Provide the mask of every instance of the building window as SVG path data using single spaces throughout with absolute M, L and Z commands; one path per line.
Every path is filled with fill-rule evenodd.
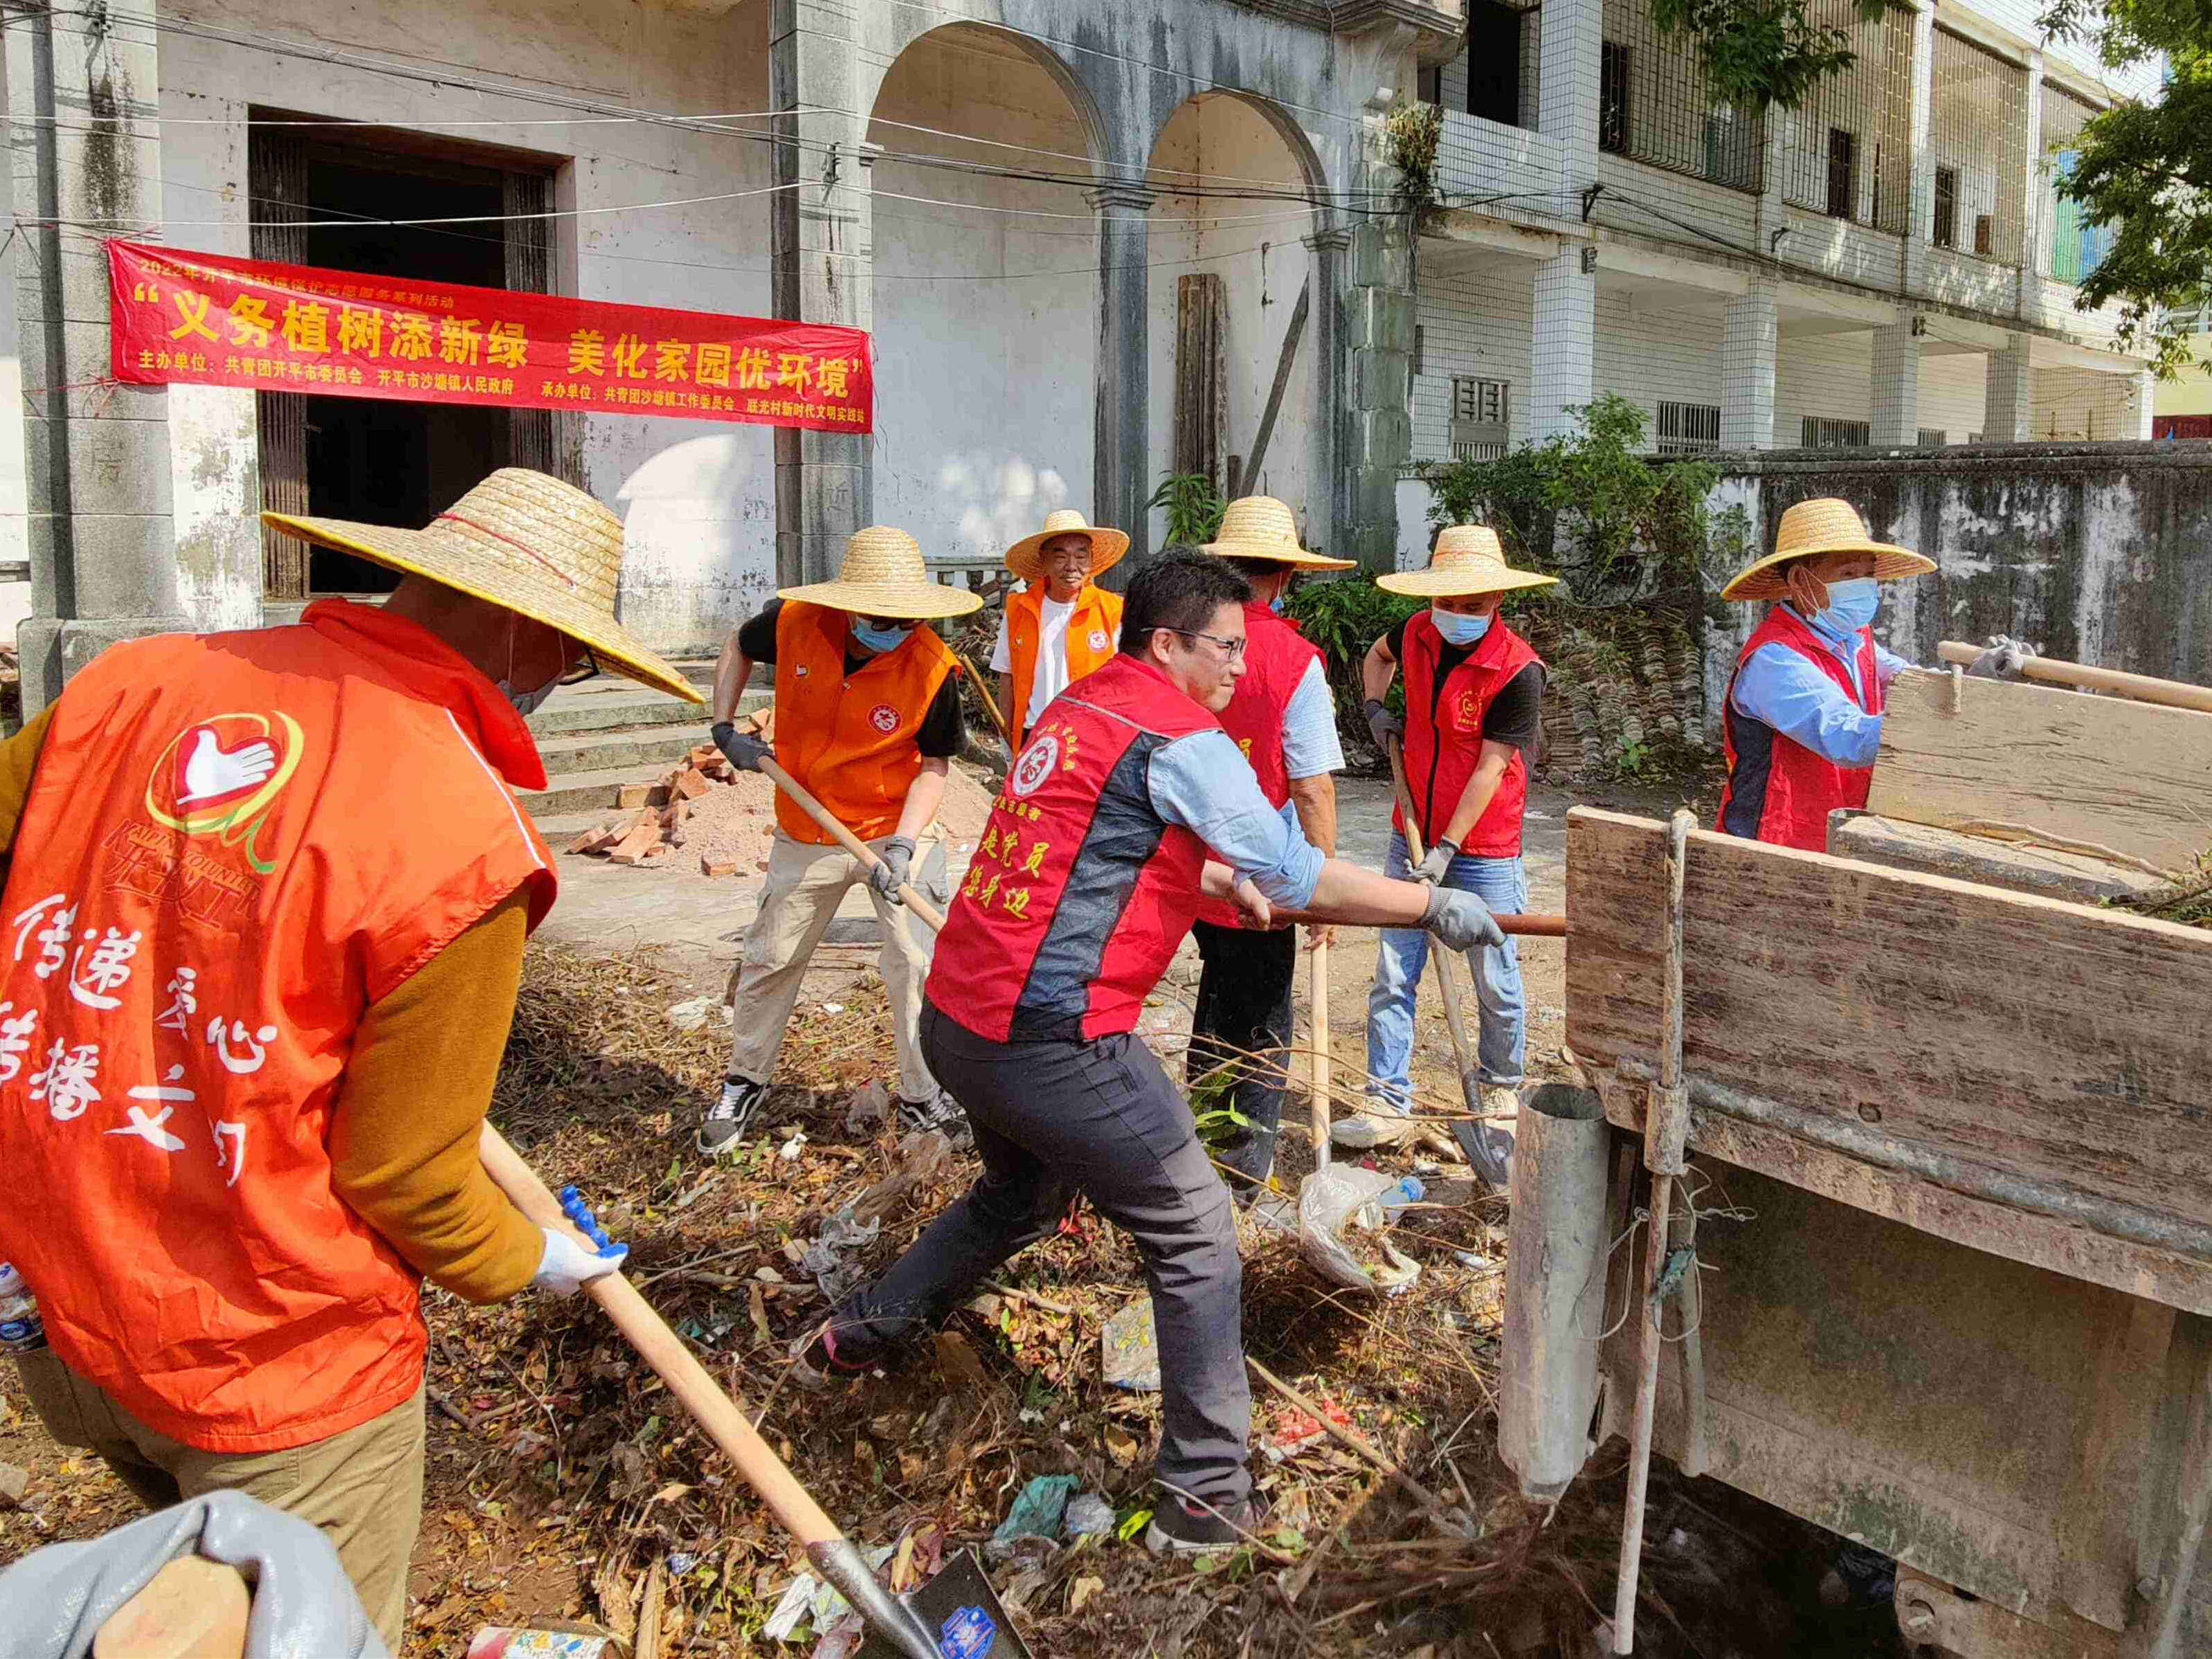
M 1412 376 L 1419 376 L 1425 373 L 1425 325 L 1416 325 L 1414 329 L 1410 373 Z
M 1948 428 L 1917 428 L 1917 445 L 1923 447 L 1939 447 L 1948 446 Z
M 1663 400 L 1657 404 L 1656 446 L 1659 454 L 1678 454 L 1718 449 L 1720 442 L 1720 407 Z
M 1438 67 L 1421 68 L 1417 70 L 1417 100 L 1425 104 L 1440 106 L 1442 102 L 1442 68 Z
M 1844 219 L 1853 218 L 1856 202 L 1856 134 L 1842 128 L 1831 128 L 1828 136 L 1827 178 L 1826 211 L 1829 216 Z
M 1448 435 L 1453 459 L 1491 459 L 1504 456 L 1510 442 L 1510 381 L 1468 376 L 1455 376 L 1452 384 L 1451 418 Z
M 1994 257 L 1996 242 L 1995 220 L 1991 214 L 1977 215 L 1975 222 L 1974 251 L 1978 257 Z
M 1521 73 L 1522 12 L 1492 0 L 1469 0 L 1467 8 L 1467 111 L 1470 115 L 1510 127 L 1518 125 L 1521 117 Z
M 1935 174 L 1934 225 L 1932 240 L 1936 246 L 1954 249 L 1957 245 L 1957 229 L 1959 177 L 1956 168 L 1938 167 Z
M 1629 46 L 1609 40 L 1601 44 L 1600 88 L 1600 149 L 1611 153 L 1624 154 L 1628 152 L 1631 115 L 1630 79 L 1632 56 Z
M 1801 446 L 1806 447 L 1863 447 L 1870 446 L 1870 422 L 1863 420 L 1854 421 L 1808 416 L 1802 418 Z

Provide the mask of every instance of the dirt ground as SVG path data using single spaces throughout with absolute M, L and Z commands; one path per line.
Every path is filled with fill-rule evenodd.
M 721 1073 L 725 1026 L 683 1006 L 719 989 L 733 946 L 732 884 L 604 867 L 569 884 L 641 902 L 690 926 L 641 951 L 588 916 L 546 928 L 533 948 L 494 1118 L 553 1184 L 575 1180 L 633 1252 L 629 1276 L 761 1421 L 801 1480 L 864 1546 L 903 1545 L 920 1562 L 988 1537 L 1029 1480 L 1066 1474 L 1111 1504 L 1118 1533 L 1141 1530 L 1158 1397 L 1110 1388 L 1101 1376 L 1101 1328 L 1143 1291 L 1127 1243 L 1087 1212 L 1018 1259 L 935 1339 L 880 1375 L 825 1396 L 787 1386 L 785 1350 L 824 1309 L 814 1247 L 842 1212 L 880 1218 L 880 1232 L 829 1269 L 879 1269 L 966 1183 L 973 1163 L 855 1115 L 855 1092 L 890 1075 L 880 989 L 858 939 L 810 977 L 778 1072 L 766 1133 L 718 1164 L 696 1155 L 690 1133 Z M 1397 1460 L 1452 1518 L 1443 1527 L 1283 1398 L 1255 1389 L 1255 1441 L 1267 1521 L 1250 1547 L 1198 1562 L 1156 1559 L 1116 1538 L 1024 1547 L 991 1571 L 1036 1654 L 1223 1659 L 1350 1654 L 1443 1659 L 1593 1659 L 1592 1628 L 1610 1601 L 1624 1449 L 1608 1446 L 1555 1513 L 1524 1504 L 1492 1450 L 1504 1203 L 1455 1170 L 1425 1167 L 1431 1200 L 1405 1214 L 1392 1237 L 1422 1270 L 1412 1291 L 1386 1301 L 1330 1286 L 1285 1234 L 1246 1215 L 1245 1340 L 1253 1357 Z M 803 1559 L 592 1305 L 529 1296 L 486 1310 L 431 1291 L 428 1487 L 407 1656 L 458 1659 L 478 1626 L 580 1619 L 630 1638 L 657 1583 L 663 1655 L 844 1656 L 839 1629 L 772 1644 L 760 1632 Z M 1824 1606 L 1820 1586 L 1834 1541 L 1710 1482 L 1683 1482 L 1656 1472 L 1638 1650 L 1650 1656 L 1891 1655 L 1897 1646 L 1887 1608 Z M 30 1474 L 21 1507 L 0 1506 L 0 1562 L 46 1540 L 93 1535 L 131 1516 L 134 1504 L 96 1459 L 52 1446 L 0 1369 L 0 1459 Z M 1556 1066 L 1562 1019 L 1563 945 L 1536 940 L 1525 950 L 1533 1073 Z M 1338 1055 L 1356 1081 L 1372 943 L 1350 935 L 1334 954 L 1330 1006 Z M 1559 908 L 1565 799 L 1540 791 L 1529 816 L 1533 908 Z M 1439 1013 L 1424 999 L 1419 1086 L 1443 1099 L 1456 1092 Z M 1379 792 L 1347 787 L 1346 853 L 1379 861 Z M 1179 965 L 1151 1019 L 1170 1049 L 1190 980 Z M 1278 1176 L 1292 1191 L 1312 1162 L 1302 1137 L 1285 1133 Z M 1606 803 L 1662 812 L 1673 801 L 1621 795 Z M 1391 1173 L 1415 1167 L 1409 1154 L 1370 1160 Z

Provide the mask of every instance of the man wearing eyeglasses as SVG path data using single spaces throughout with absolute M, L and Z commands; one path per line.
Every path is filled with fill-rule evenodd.
M 1155 560 L 1129 586 L 1118 655 L 1048 707 L 1011 773 L 938 944 L 921 1020 L 924 1055 L 973 1126 L 983 1175 L 882 1278 L 850 1293 L 795 1354 L 794 1376 L 812 1386 L 872 1368 L 890 1345 L 936 1322 L 1012 1255 L 1052 1231 L 1077 1191 L 1135 1241 L 1151 1288 L 1161 1362 L 1164 1413 L 1152 1547 L 1199 1550 L 1234 1543 L 1253 1522 L 1246 1455 L 1250 1406 L 1240 1342 L 1241 1270 L 1231 1200 L 1198 1139 L 1189 1106 L 1133 1030 L 1145 1001 L 1189 929 L 1201 895 L 1236 899 L 1263 927 L 1277 905 L 1316 921 L 1423 927 L 1455 950 L 1502 939 L 1494 919 L 1474 894 L 1394 880 L 1325 856 L 1285 822 L 1218 720 L 1246 671 L 1248 582 L 1219 557 L 1190 553 Z
M 1004 562 L 1026 585 L 1008 597 L 989 667 L 998 679 L 999 702 L 1016 752 L 1042 709 L 1071 684 L 1107 663 L 1115 653 L 1123 609 L 1121 596 L 1097 586 L 1096 578 L 1125 556 L 1129 537 L 1110 527 L 1090 526 L 1079 512 L 1062 509 L 1048 514 L 1042 530 L 1010 547 Z

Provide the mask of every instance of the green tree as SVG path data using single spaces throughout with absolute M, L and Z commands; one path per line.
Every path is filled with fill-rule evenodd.
M 1752 114 L 1763 113 L 1770 106 L 1796 109 L 1826 77 L 1851 68 L 1856 61 L 1848 29 L 1814 18 L 1814 0 L 1653 0 L 1651 18 L 1660 30 L 1690 36 L 1713 100 Z M 1888 0 L 1852 0 L 1856 15 L 1870 20 L 1881 18 L 1888 8 Z
M 2083 222 L 2106 228 L 2111 239 L 2102 259 L 2080 284 L 2077 303 L 2084 310 L 2117 303 L 2120 307 L 2119 344 L 2152 358 L 2160 374 L 2170 377 L 2189 361 L 2190 315 L 2212 297 L 2212 3 L 2204 0 L 2054 0 L 2040 21 L 2046 33 L 2057 39 L 2089 41 L 2110 68 L 2127 68 L 2164 56 L 2167 79 L 2156 104 L 2123 103 L 2089 119 L 2078 137 L 2073 164 L 2057 180 L 2061 195 L 2079 204 Z

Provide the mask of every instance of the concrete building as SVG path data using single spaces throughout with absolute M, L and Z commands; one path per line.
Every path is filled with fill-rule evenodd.
M 2122 97 L 2155 95 L 2154 73 L 2113 82 L 2087 48 L 2040 42 L 2032 0 L 1910 1 L 1869 23 L 1838 0 L 1814 8 L 1851 33 L 1858 62 L 1798 110 L 1753 117 L 1716 102 L 1686 43 L 1653 29 L 1647 0 L 1468 0 L 1468 46 L 1420 84 L 1444 112 L 1437 212 L 1420 245 L 1418 353 L 1412 396 L 1414 460 L 1483 454 L 1562 428 L 1565 408 L 1611 390 L 1642 405 L 1660 451 L 1915 446 L 2149 437 L 2154 396 L 2143 362 L 2112 349 L 2116 313 L 2077 311 L 2075 285 L 2101 254 L 2104 238 L 2056 194 L 2071 139 L 2091 112 Z M 1405 551 L 1420 543 L 1425 489 L 1403 492 Z
M 112 0 L 96 8 L 10 9 L 0 39 L 15 156 L 4 391 L 21 391 L 24 420 L 0 423 L 0 579 L 9 574 L 32 708 L 104 643 L 154 629 L 255 625 L 325 592 L 374 591 L 379 572 L 260 532 L 261 507 L 424 523 L 486 468 L 516 460 L 567 474 L 622 510 L 629 532 L 623 613 L 663 649 L 705 650 L 775 585 L 827 573 L 854 526 L 895 521 L 939 557 L 987 559 L 1061 504 L 1151 537 L 1146 502 L 1182 447 L 1218 475 L 1253 448 L 1272 395 L 1280 410 L 1254 483 L 1293 501 L 1315 541 L 1391 556 L 1413 304 L 1408 249 L 1391 234 L 1379 112 L 1459 41 L 1456 0 L 1137 0 L 1108 8 L 1061 0 L 682 0 L 454 6 L 418 0 L 304 9 L 269 0 Z M 879 392 L 873 435 L 817 434 L 657 417 L 423 406 L 198 386 L 148 389 L 112 383 L 101 237 L 121 234 L 199 251 L 653 305 L 856 325 L 873 331 Z

